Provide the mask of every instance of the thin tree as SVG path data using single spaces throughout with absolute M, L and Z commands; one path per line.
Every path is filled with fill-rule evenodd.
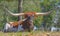
M 23 0 L 18 0 L 18 13 L 21 13 L 22 11 L 22 6 Z M 18 16 L 18 21 L 22 19 L 22 16 Z

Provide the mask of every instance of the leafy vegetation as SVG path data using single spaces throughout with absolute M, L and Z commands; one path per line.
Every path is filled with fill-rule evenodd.
M 55 8 L 55 4 L 56 4 L 60 1 L 58 0 L 23 0 L 23 5 L 22 3 L 23 7 L 23 12 L 30 11 L 41 12 L 45 12 L 49 11 L 53 9 L 54 6 Z M 55 14 L 55 10 L 53 10 L 51 14 L 47 16 L 37 16 L 34 20 L 34 24 L 39 27 L 41 27 L 39 26 L 43 23 L 46 24 L 47 27 L 49 27 L 53 24 L 52 21 L 53 17 L 54 19 Z M 14 16 L 8 15 L 10 14 L 5 12 L 7 11 L 4 11 L 3 6 L 0 6 L 0 27 L 4 27 L 2 26 L 4 25 L 6 21 L 17 21 L 18 18 Z M 16 0 L 0 0 L 0 3 L 5 4 L 7 7 L 8 5 L 8 7 L 13 13 L 17 13 L 18 11 L 18 1 Z

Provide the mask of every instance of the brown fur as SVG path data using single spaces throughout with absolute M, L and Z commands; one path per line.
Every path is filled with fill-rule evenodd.
M 18 24 L 22 25 L 22 27 L 25 31 L 29 31 L 33 30 L 34 27 L 33 22 L 28 19 L 28 15 L 30 17 L 34 15 L 34 17 L 35 15 L 36 17 L 35 12 L 27 12 L 29 13 L 25 13 L 24 18 L 26 19 L 27 17 L 27 20 L 23 21 L 21 21 L 10 23 L 11 24 L 15 27 L 18 27 Z

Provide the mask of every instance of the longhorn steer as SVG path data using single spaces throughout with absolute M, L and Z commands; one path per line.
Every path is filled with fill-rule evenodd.
M 34 27 L 33 22 L 33 18 L 34 16 L 38 16 L 39 15 L 40 16 L 47 15 L 51 13 L 51 11 L 44 13 L 37 13 L 33 12 L 21 13 L 15 13 L 17 14 L 13 13 L 6 8 L 4 9 L 9 13 L 14 16 L 24 16 L 25 18 L 24 19 L 26 20 L 22 21 L 23 22 L 18 24 L 21 24 L 23 29 L 26 30 L 30 31 L 33 30 Z

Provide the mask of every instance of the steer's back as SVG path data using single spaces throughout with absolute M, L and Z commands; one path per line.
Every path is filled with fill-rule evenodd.
M 10 22 L 10 25 L 14 27 L 18 27 L 18 22 Z

